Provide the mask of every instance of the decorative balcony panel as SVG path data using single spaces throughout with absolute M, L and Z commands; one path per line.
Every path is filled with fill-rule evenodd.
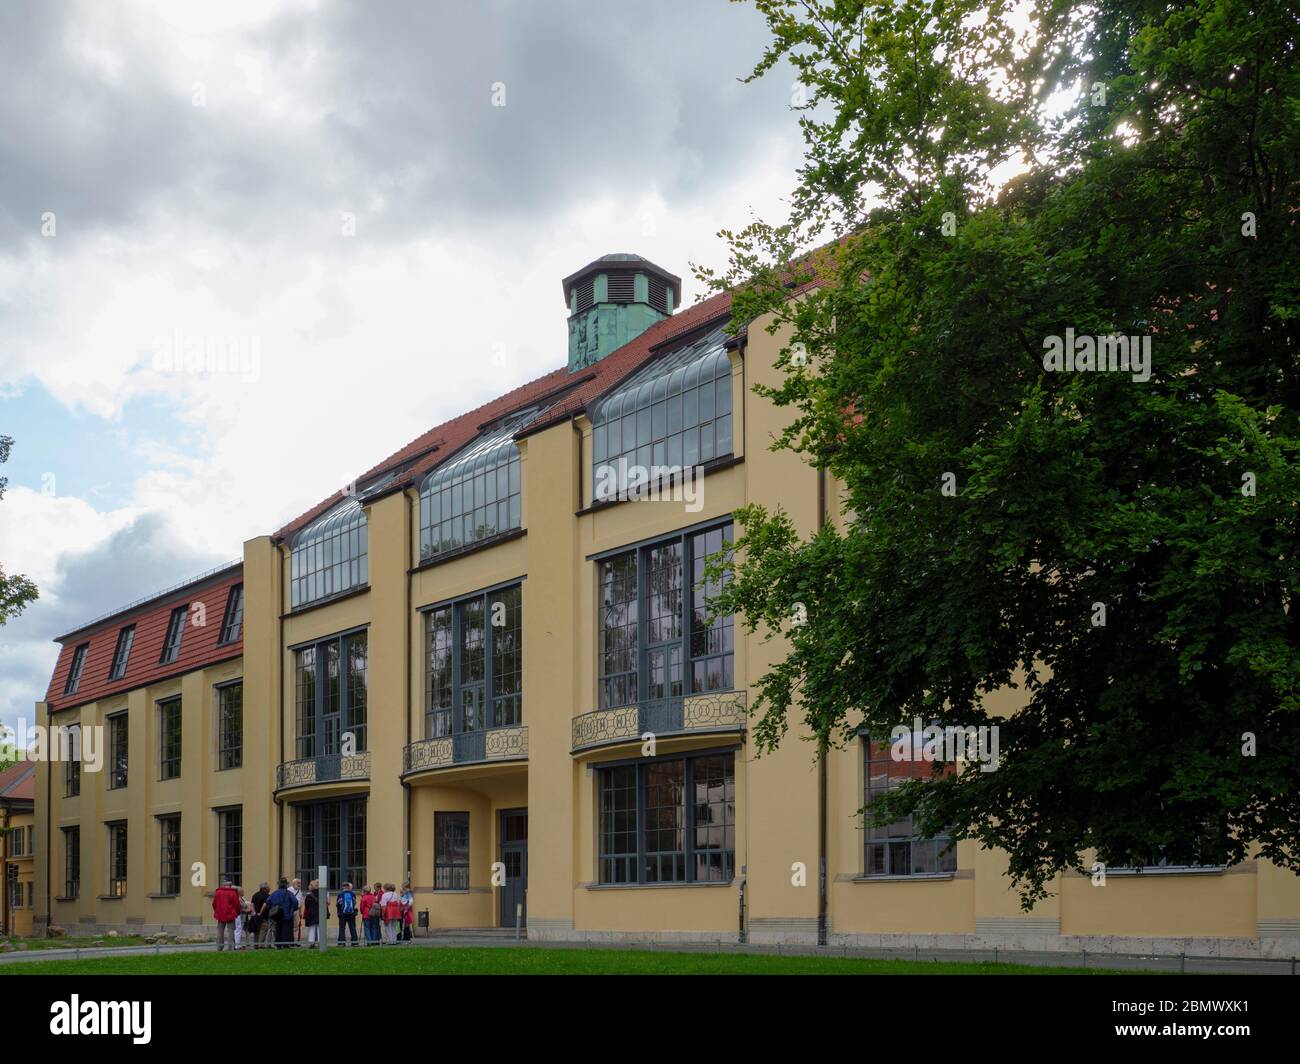
M 729 691 L 647 701 L 636 705 L 595 711 L 575 716 L 572 726 L 572 752 L 636 739 L 647 733 L 660 737 L 726 731 L 744 732 L 747 722 L 745 691 Z
M 349 755 L 335 754 L 312 757 L 279 764 L 276 775 L 276 791 L 319 784 L 346 781 L 366 781 L 370 775 L 371 756 L 368 751 Z
M 418 741 L 405 747 L 403 759 L 403 775 L 407 774 L 474 764 L 526 760 L 528 756 L 528 730 L 526 726 L 516 725 Z

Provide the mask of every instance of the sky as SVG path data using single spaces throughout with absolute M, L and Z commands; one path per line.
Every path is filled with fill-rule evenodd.
M 36 580 L 41 599 L 0 630 L 0 723 L 32 722 L 58 652 L 53 638 L 109 610 L 241 555 L 244 540 L 271 532 L 432 426 L 565 363 L 567 338 L 560 279 L 606 252 L 637 252 L 682 277 L 687 305 L 702 295 L 690 264 L 726 265 L 719 228 L 780 218 L 802 154 L 788 69 L 742 85 L 768 36 L 753 7 L 719 0 L 473 0 L 227 0 L 214 4 L 111 0 L 9 0 L 0 6 L 0 433 L 15 437 L 0 514 L 0 566 Z M 197 341 L 233 354 L 212 366 L 187 366 L 171 353 Z

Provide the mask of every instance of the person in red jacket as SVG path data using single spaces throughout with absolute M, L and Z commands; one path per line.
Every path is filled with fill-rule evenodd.
M 218 925 L 218 951 L 224 950 L 228 935 L 234 949 L 234 923 L 240 913 L 240 902 L 238 894 L 229 880 L 224 880 L 214 893 L 212 905 L 213 913 Z

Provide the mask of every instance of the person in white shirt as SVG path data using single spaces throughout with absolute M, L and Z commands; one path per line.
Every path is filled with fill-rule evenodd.
M 390 911 L 394 908 L 400 908 L 400 897 L 397 893 L 395 884 L 386 882 L 384 892 L 379 902 L 383 918 L 384 938 L 386 943 L 396 944 L 398 931 L 400 924 L 400 914 L 390 917 Z

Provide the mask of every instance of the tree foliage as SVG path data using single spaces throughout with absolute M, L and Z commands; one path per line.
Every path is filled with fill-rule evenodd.
M 7 575 L 0 566 L 0 625 L 4 624 L 11 618 L 20 615 L 28 604 L 37 599 L 39 593 L 35 584 L 24 575 Z M 0 435 L 0 463 L 7 462 L 14 442 L 11 436 Z M 0 476 L 0 500 L 3 500 L 4 491 L 7 486 L 7 478 Z
M 753 77 L 791 62 L 808 97 L 799 117 L 808 150 L 788 222 L 729 231 L 730 268 L 701 278 L 736 291 L 735 320 L 792 329 L 780 388 L 759 390 L 791 414 L 779 446 L 796 450 L 844 484 L 850 512 L 844 526 L 802 536 L 784 513 L 745 509 L 729 586 L 717 608 L 789 641 L 789 654 L 760 680 L 755 736 L 764 749 L 780 743 L 797 714 L 820 742 L 835 744 L 921 718 L 954 725 L 987 724 L 986 695 L 1012 684 L 1024 707 L 1000 722 L 1000 768 L 902 786 L 865 812 L 879 824 L 913 813 L 920 828 L 1005 849 L 1026 907 L 1092 848 L 1103 863 L 1236 863 L 1254 852 L 1300 873 L 1300 365 L 1297 343 L 1300 275 L 1300 108 L 1296 7 L 1285 3 L 1209 0 L 1175 3 L 1054 0 L 1028 8 L 1028 25 L 1005 3 L 837 0 L 755 0 L 773 35 Z M 1150 338 L 1151 373 L 1048 370 L 1044 343 L 1065 333 Z M 837 238 L 813 255 L 795 253 L 829 227 Z M 1010 159 L 1023 171 L 999 185 L 989 171 Z M 819 282 L 792 301 L 791 286 Z

